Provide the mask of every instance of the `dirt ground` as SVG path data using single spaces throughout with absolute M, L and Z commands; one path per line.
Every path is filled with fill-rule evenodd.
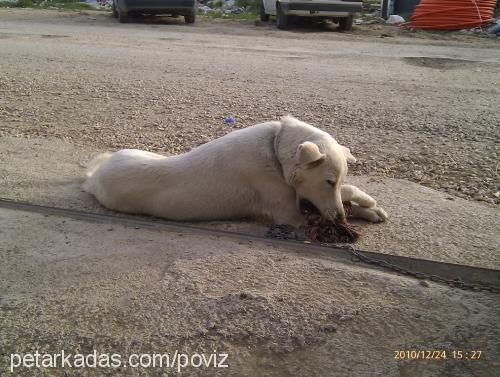
M 500 109 L 499 95 L 500 51 L 498 41 L 465 35 L 413 33 L 382 25 L 357 27 L 350 34 L 317 27 L 298 27 L 283 33 L 271 24 L 202 19 L 190 27 L 175 19 L 147 20 L 121 26 L 103 12 L 65 12 L 0 9 L 0 196 L 34 203 L 106 213 L 80 186 L 85 162 L 100 151 L 133 147 L 164 153 L 179 153 L 236 129 L 289 113 L 331 132 L 342 143 L 349 146 L 360 162 L 350 167 L 350 181 L 373 195 L 391 216 L 387 224 L 360 224 L 365 235 L 356 248 L 499 269 L 498 165 Z M 226 350 L 232 367 L 223 371 L 187 369 L 182 375 L 284 376 L 493 376 L 500 367 L 499 297 L 483 292 L 466 292 L 435 284 L 423 286 L 416 280 L 328 257 L 305 255 L 264 244 L 90 223 L 1 209 L 0 213 L 0 353 L 69 350 L 122 353 Z M 410 349 L 483 350 L 482 360 L 395 361 L 393 351 Z M 177 376 L 171 370 L 129 369 L 72 370 L 69 375 Z M 265 227 L 255 223 L 219 223 L 204 225 L 263 234 Z M 18 375 L 65 375 L 61 371 L 24 369 Z M 234 126 L 223 123 L 226 116 L 236 117 Z M 1 357 L 0 376 L 7 364 Z

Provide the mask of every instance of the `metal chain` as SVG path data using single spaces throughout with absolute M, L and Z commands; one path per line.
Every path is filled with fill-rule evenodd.
M 395 264 L 389 262 L 366 256 L 356 250 L 352 245 L 349 244 L 342 247 L 350 252 L 354 259 L 355 258 L 367 264 L 379 266 L 386 269 L 389 269 L 401 274 L 411 276 L 421 280 L 428 280 L 464 290 L 481 291 L 488 291 L 492 293 L 500 293 L 500 288 L 489 285 L 479 284 L 472 284 L 466 283 L 457 278 L 458 279 L 448 279 L 435 275 L 416 272 L 409 270 Z
M 395 264 L 382 260 L 366 256 L 361 252 L 357 251 L 352 244 L 334 244 L 334 245 L 348 251 L 352 256 L 355 261 L 360 261 L 367 264 L 377 266 L 394 271 L 407 276 L 411 276 L 420 280 L 428 280 L 464 290 L 481 291 L 488 291 L 494 293 L 500 293 L 500 288 L 495 286 L 478 283 L 474 284 L 467 283 L 462 281 L 458 278 L 454 279 L 449 279 L 436 275 L 435 275 L 412 271 Z M 294 237 L 290 237 L 290 231 L 288 226 L 272 225 L 267 233 L 265 237 L 297 241 L 305 241 L 300 238 Z M 322 246 L 331 247 L 332 243 L 320 243 Z

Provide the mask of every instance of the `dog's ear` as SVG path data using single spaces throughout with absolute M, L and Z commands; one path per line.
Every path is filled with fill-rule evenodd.
M 357 159 L 351 154 L 350 149 L 344 146 L 340 145 L 341 148 L 344 154 L 347 161 L 347 162 L 352 163 L 356 163 L 357 161 Z
M 304 166 L 310 167 L 315 166 L 319 164 L 325 160 L 326 155 L 321 153 L 317 145 L 314 143 L 307 141 L 298 146 L 297 153 L 297 159 L 298 163 Z

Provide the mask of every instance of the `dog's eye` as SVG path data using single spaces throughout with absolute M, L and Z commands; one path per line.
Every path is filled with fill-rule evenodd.
M 336 182 L 332 180 L 328 180 L 326 181 L 330 186 L 334 187 L 336 183 Z

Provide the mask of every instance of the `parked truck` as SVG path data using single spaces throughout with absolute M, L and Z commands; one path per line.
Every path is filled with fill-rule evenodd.
M 317 19 L 329 19 L 339 24 L 340 29 L 349 31 L 352 27 L 354 14 L 362 11 L 362 0 L 261 0 L 260 17 L 262 21 L 268 21 L 271 15 L 276 16 L 277 27 L 281 29 L 286 29 L 288 25 L 289 17 L 313 17 Z

